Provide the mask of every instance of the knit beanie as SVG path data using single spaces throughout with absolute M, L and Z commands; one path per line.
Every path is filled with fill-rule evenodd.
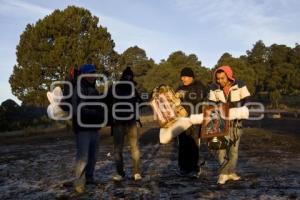
M 85 74 L 94 73 L 96 72 L 96 68 L 95 65 L 89 64 L 85 64 L 81 66 L 79 70 L 81 74 Z
M 127 76 L 131 76 L 133 79 L 134 75 L 133 72 L 130 67 L 127 67 L 122 73 L 121 79 L 123 79 Z
M 182 69 L 181 72 L 180 76 L 182 77 L 183 76 L 193 77 L 194 79 L 194 74 L 193 70 L 189 67 L 186 67 Z

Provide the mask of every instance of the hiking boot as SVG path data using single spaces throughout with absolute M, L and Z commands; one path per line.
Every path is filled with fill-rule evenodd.
M 241 179 L 242 178 L 235 173 L 232 173 L 228 175 L 229 180 L 231 180 L 236 181 Z
M 222 185 L 226 183 L 227 180 L 229 180 L 229 176 L 225 174 L 220 174 L 218 179 L 217 184 L 218 184 Z
M 75 192 L 79 194 L 81 194 L 85 192 L 85 180 L 83 179 L 76 179 L 73 184 Z
M 187 177 L 196 179 L 200 177 L 200 176 L 199 172 L 195 171 L 192 171 L 186 174 Z
M 178 169 L 177 171 L 176 169 L 176 174 L 180 176 L 187 176 L 188 174 L 186 171 Z
M 138 181 L 142 179 L 141 175 L 138 173 L 136 173 L 136 175 L 135 173 L 133 177 L 135 181 Z
M 116 175 L 111 178 L 115 181 L 122 181 L 124 177 L 118 174 Z
M 76 192 L 76 193 L 81 194 L 85 192 L 85 186 L 83 185 L 79 185 L 81 186 L 75 186 L 74 189 Z

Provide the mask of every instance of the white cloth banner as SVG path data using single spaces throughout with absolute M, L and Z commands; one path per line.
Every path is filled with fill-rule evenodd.
M 174 124 L 167 128 L 160 128 L 160 132 L 159 136 L 160 140 L 160 143 L 165 144 L 169 143 L 172 139 L 176 137 L 181 133 L 186 130 L 191 126 L 195 124 L 202 124 L 203 120 L 203 115 L 202 113 L 200 114 L 193 114 L 189 117 L 183 118 L 178 118 Z M 230 108 L 229 113 L 229 120 L 240 119 L 248 119 L 249 117 L 249 109 L 245 106 L 237 108 Z

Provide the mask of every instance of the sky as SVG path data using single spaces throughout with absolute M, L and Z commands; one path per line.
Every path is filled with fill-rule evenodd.
M 34 24 L 39 20 L 50 14 L 56 9 L 64 10 L 68 5 L 74 5 L 88 9 L 93 15 L 99 17 L 100 25 L 106 27 L 116 45 L 115 50 L 120 53 L 132 46 L 136 45 L 145 50 L 148 57 L 153 59 L 158 63 L 163 59 L 167 59 L 172 52 L 180 50 L 187 54 L 195 53 L 204 67 L 213 67 L 223 53 L 227 52 L 236 57 L 243 55 L 252 48 L 256 41 L 261 40 L 268 46 L 274 43 L 294 47 L 296 43 L 300 43 L 300 28 L 299 24 L 300 14 L 300 1 L 296 0 L 250 0 L 246 1 L 238 0 L 141 0 L 79 0 L 75 1 L 59 0 L 44 1 L 40 0 L 0 0 L 0 87 L 0 103 L 9 98 L 21 103 L 18 99 L 12 95 L 10 86 L 8 82 L 13 70 L 13 66 L 17 64 L 16 55 L 16 47 L 19 43 L 19 39 L 27 24 Z

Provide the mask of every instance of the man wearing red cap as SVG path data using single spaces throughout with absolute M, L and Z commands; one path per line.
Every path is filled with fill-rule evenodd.
M 209 100 L 219 104 L 220 103 L 228 103 L 230 108 L 243 106 L 250 94 L 245 84 L 241 81 L 234 78 L 232 70 L 230 66 L 222 66 L 217 68 L 214 74 L 214 82 L 211 86 L 208 97 Z M 236 168 L 238 156 L 238 150 L 240 139 L 242 132 L 242 124 L 241 120 L 231 120 L 230 123 L 229 133 L 226 137 L 230 145 L 226 153 L 226 149 L 218 150 L 218 161 L 221 166 L 218 180 L 218 184 L 225 184 L 226 181 L 231 180 L 240 180 L 241 177 L 236 174 Z

